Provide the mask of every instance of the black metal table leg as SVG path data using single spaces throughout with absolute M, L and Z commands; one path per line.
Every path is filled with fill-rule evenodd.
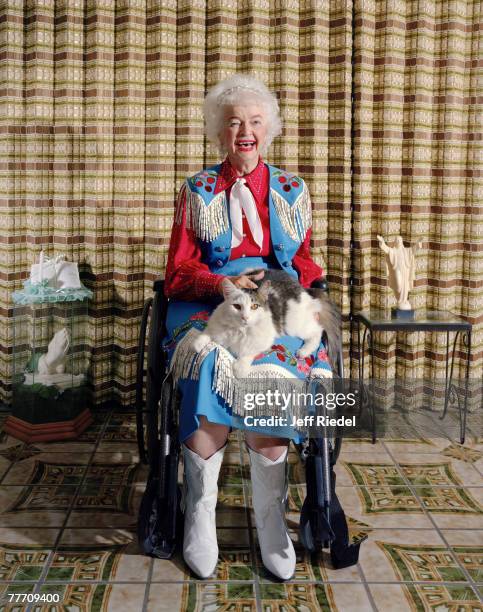
M 471 355 L 471 330 L 463 334 L 463 344 L 466 344 L 467 348 L 466 361 L 465 384 L 465 394 L 463 406 L 463 414 L 462 419 L 460 413 L 460 443 L 464 445 L 465 439 L 466 430 L 467 410 L 468 394 L 469 378 L 469 374 Z
M 376 424 L 374 382 L 374 352 L 372 331 L 368 327 L 364 326 L 364 331 L 361 344 L 360 331 L 360 321 L 357 321 L 359 368 L 360 398 L 361 406 L 359 417 L 360 417 L 364 408 L 367 408 L 370 414 L 372 438 L 372 443 L 376 443 L 377 437 Z M 365 361 L 366 339 L 370 358 L 370 371 L 369 392 L 367 389 L 364 381 L 365 369 Z
M 460 422 L 460 443 L 464 444 L 466 432 L 467 410 L 469 379 L 469 371 L 471 356 L 471 330 L 462 332 L 462 338 L 463 344 L 467 349 L 466 354 L 464 398 L 460 402 L 460 394 L 453 382 L 454 365 L 455 359 L 457 341 L 461 331 L 457 331 L 454 338 L 451 356 L 451 362 L 449 362 L 449 332 L 447 332 L 447 355 L 446 368 L 445 391 L 445 400 L 443 413 L 439 419 L 445 419 L 449 405 L 457 402 Z
M 370 396 L 371 423 L 372 427 L 372 442 L 374 445 L 377 439 L 376 426 L 375 397 L 375 386 L 374 382 L 375 370 L 375 357 L 374 350 L 373 335 L 371 330 L 369 330 L 368 337 L 368 349 L 370 354 L 371 362 Z
M 461 332 L 457 331 L 454 338 L 452 351 L 451 358 L 451 362 L 449 362 L 449 345 L 450 337 L 449 332 L 447 332 L 446 355 L 445 382 L 445 397 L 444 408 L 443 413 L 440 418 L 441 420 L 445 418 L 447 411 L 448 406 L 451 402 L 451 395 L 452 383 L 454 368 L 454 363 L 457 340 Z M 449 371 L 449 377 L 448 374 L 448 369 Z
M 358 365 L 359 394 L 359 413 L 358 418 L 360 419 L 362 415 L 364 409 L 365 399 L 365 395 L 363 375 L 364 367 L 364 354 L 361 355 L 361 347 L 360 326 L 361 324 L 359 320 L 357 320 L 357 343 Z

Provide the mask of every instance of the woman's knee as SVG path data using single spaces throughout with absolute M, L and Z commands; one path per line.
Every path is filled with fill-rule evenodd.
M 218 438 L 223 438 L 225 441 L 230 431 L 230 427 L 220 424 L 209 421 L 205 416 L 201 415 L 199 418 L 200 425 L 198 431 L 202 431 L 210 434 Z
M 225 445 L 230 429 L 230 428 L 224 425 L 210 422 L 206 417 L 200 415 L 199 420 L 200 422 L 199 427 L 190 437 L 185 440 L 185 445 L 204 459 L 207 459 Z
M 245 435 L 246 442 L 249 447 L 256 452 L 261 454 L 272 461 L 274 461 L 280 457 L 285 451 L 288 446 L 290 441 L 286 438 L 282 438 L 265 436 L 251 432 L 247 432 Z

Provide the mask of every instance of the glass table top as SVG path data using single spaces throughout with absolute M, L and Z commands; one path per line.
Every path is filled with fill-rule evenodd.
M 414 318 L 410 319 L 392 318 L 392 314 L 390 309 L 371 309 L 355 313 L 356 320 L 361 320 L 372 327 L 397 327 L 401 329 L 407 328 L 424 327 L 430 328 L 445 327 L 453 327 L 471 329 L 471 324 L 460 317 L 448 311 L 417 309 L 414 313 Z

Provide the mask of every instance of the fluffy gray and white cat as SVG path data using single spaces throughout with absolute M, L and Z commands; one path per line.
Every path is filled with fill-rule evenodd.
M 324 329 L 327 333 L 329 358 L 334 366 L 341 330 L 340 314 L 334 303 L 324 294 L 320 297 L 313 297 L 289 274 L 280 270 L 265 270 L 264 278 L 253 281 L 258 285 L 258 289 L 238 289 L 228 279 L 222 282 L 224 300 L 213 312 L 204 331 L 196 339 L 193 346 L 196 351 L 201 351 L 211 340 L 225 347 L 237 357 L 233 367 L 234 374 L 240 379 L 249 375 L 251 364 L 255 356 L 271 347 L 277 336 L 284 335 L 301 337 L 305 341 L 297 353 L 298 357 L 306 357 L 318 349 Z M 260 270 L 249 270 L 244 273 L 256 274 Z

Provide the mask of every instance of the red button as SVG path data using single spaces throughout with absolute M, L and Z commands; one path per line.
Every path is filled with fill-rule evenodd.
M 283 190 L 287 192 L 291 190 L 291 189 L 290 185 L 284 185 L 283 188 Z
M 195 184 L 196 186 L 200 187 L 204 184 L 200 181 L 197 181 Z
M 210 183 L 214 183 L 215 181 L 216 180 L 212 177 L 208 177 L 210 178 L 207 178 L 207 182 Z
M 280 176 L 278 180 L 279 180 L 280 183 L 284 183 L 286 182 L 286 178 L 284 176 Z
M 205 190 L 209 192 L 213 191 L 212 190 L 212 187 L 210 186 L 205 186 Z

